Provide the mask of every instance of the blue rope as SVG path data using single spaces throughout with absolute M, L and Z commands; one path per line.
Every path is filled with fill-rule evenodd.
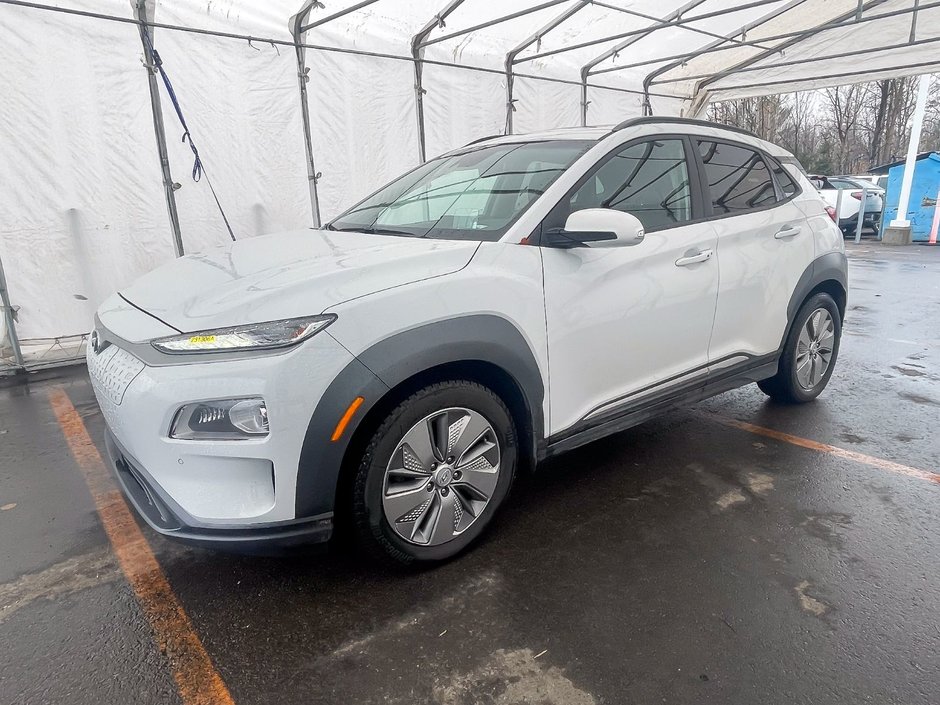
M 153 65 L 159 72 L 184 132 L 181 141 L 189 145 L 194 155 L 194 161 L 192 171 L 192 178 L 194 182 L 199 182 L 204 175 L 206 180 L 232 241 L 236 240 L 234 233 L 215 190 L 201 160 L 199 153 L 194 143 L 176 94 L 171 82 L 163 66 L 162 59 L 153 46 L 148 29 L 144 28 L 143 33 L 149 52 L 153 58 Z

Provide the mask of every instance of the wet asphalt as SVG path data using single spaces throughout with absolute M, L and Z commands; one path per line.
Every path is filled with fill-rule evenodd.
M 841 357 L 829 388 L 815 404 L 799 407 L 775 406 L 751 385 L 554 459 L 519 483 L 482 544 L 452 563 L 418 573 L 370 565 L 342 550 L 287 559 L 239 557 L 186 548 L 143 530 L 164 572 L 236 704 L 394 703 L 587 705 L 605 703 L 940 703 L 940 483 L 720 424 L 713 415 L 739 420 L 921 470 L 940 473 L 940 249 L 919 246 L 892 249 L 867 241 L 850 248 L 851 291 Z M 99 448 L 103 424 L 83 368 L 74 368 L 25 385 L 0 389 L 0 703 L 186 703 L 112 551 L 90 495 L 49 404 L 50 389 L 64 388 Z

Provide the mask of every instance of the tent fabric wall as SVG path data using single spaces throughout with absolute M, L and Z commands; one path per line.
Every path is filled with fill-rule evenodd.
M 371 193 L 395 177 L 415 166 L 418 160 L 413 68 L 411 62 L 308 50 L 306 63 L 311 69 L 307 86 L 316 168 L 322 175 L 318 183 L 321 213 L 325 221 Z M 299 127 L 296 134 L 303 137 Z
M 554 83 L 522 77 L 514 78 L 515 113 L 513 117 L 513 131 L 520 133 L 535 132 L 579 124 L 580 116 L 581 88 L 577 85 Z M 619 93 L 625 96 L 630 94 Z
M 106 295 L 174 256 L 155 147 L 148 90 L 139 59 L 140 41 L 133 26 L 37 12 L 24 8 L 2 7 L 4 39 L 0 44 L 0 62 L 5 80 L 0 108 L 0 248 L 13 305 L 20 306 L 17 329 L 21 340 L 87 332 L 95 308 Z M 129 15 L 129 5 L 115 3 L 114 10 Z
M 506 128 L 506 53 L 522 46 L 514 62 L 515 133 L 581 124 L 581 72 L 589 72 L 587 124 L 613 124 L 644 113 L 644 91 L 655 114 L 676 115 L 699 112 L 709 100 L 815 87 L 940 69 L 940 3 L 920 2 L 916 23 L 911 0 L 761 0 L 742 4 L 718 0 L 560 0 L 463 0 L 401 0 L 305 2 L 301 0 L 147 0 L 153 15 L 153 40 L 171 78 L 208 174 L 239 237 L 312 225 L 296 55 L 288 19 L 306 7 L 305 23 L 329 20 L 304 32 L 310 127 L 322 217 L 329 218 L 419 161 L 412 37 L 430 26 L 422 55 L 427 156 L 431 157 Z M 142 47 L 130 0 L 48 0 L 45 7 L 18 7 L 15 0 L 0 0 L 4 94 L 0 113 L 0 248 L 23 339 L 79 334 L 90 327 L 92 311 L 107 294 L 174 255 L 156 145 Z M 184 247 L 192 253 L 229 242 L 207 184 L 190 179 L 193 158 L 166 93 L 159 88 Z M 64 9 L 101 14 L 95 18 L 64 14 Z

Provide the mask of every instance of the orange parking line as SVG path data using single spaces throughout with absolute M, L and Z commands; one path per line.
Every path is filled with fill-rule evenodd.
M 706 418 L 726 426 L 771 438 L 805 448 L 826 453 L 831 455 L 902 475 L 940 484 L 940 474 L 904 465 L 896 462 L 875 457 L 789 434 L 735 419 L 726 417 L 710 412 L 697 412 Z
M 100 518 L 122 570 L 134 591 L 138 601 L 153 630 L 155 639 L 161 651 L 167 658 L 184 705 L 228 705 L 234 702 L 222 678 L 213 665 L 179 600 L 173 591 L 123 497 L 114 482 L 80 417 L 67 395 L 61 388 L 55 388 L 49 395 L 51 405 L 73 456 L 82 471 Z

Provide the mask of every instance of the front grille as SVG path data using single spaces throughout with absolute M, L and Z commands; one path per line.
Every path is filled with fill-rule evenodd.
M 121 405 L 126 389 L 145 367 L 144 363 L 130 353 L 111 343 L 97 355 L 89 345 L 87 356 L 88 371 L 94 387 L 99 396 L 103 395 L 114 405 Z

